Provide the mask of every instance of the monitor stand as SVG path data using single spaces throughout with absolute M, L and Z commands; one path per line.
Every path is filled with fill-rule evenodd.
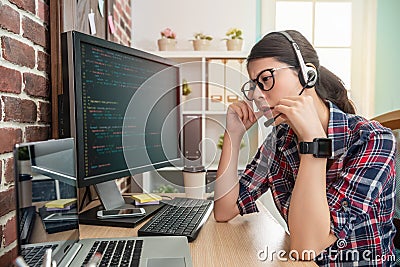
M 127 218 L 101 219 L 97 218 L 97 211 L 105 209 L 110 210 L 108 209 L 135 208 L 133 199 L 129 196 L 124 198 L 119 190 L 117 185 L 114 180 L 105 182 L 94 185 L 102 205 L 97 206 L 87 210 L 79 214 L 79 223 L 83 224 L 96 225 L 110 226 L 121 227 L 135 227 L 142 222 L 151 216 L 161 208 L 165 204 L 152 205 L 144 206 L 140 206 L 140 208 L 144 208 L 146 212 L 144 216 Z
M 95 185 L 96 191 L 103 206 L 106 210 L 114 209 L 131 208 L 136 207 L 133 205 L 125 202 L 125 201 L 115 181 L 111 180 L 106 182 L 100 183 Z

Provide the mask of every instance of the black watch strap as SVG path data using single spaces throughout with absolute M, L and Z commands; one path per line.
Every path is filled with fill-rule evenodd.
M 318 143 L 316 142 L 300 142 L 299 145 L 299 152 L 302 154 L 316 154 L 318 151 Z
M 311 142 L 300 142 L 299 145 L 299 152 L 302 154 L 312 154 L 314 157 L 319 158 L 330 158 L 332 155 L 332 140 L 328 138 L 316 138 Z

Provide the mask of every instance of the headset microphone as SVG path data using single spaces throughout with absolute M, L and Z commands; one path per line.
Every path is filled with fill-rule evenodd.
M 280 115 L 282 115 L 282 113 L 280 113 L 274 117 L 269 119 L 265 122 L 264 121 L 264 126 L 267 127 L 271 126 Z

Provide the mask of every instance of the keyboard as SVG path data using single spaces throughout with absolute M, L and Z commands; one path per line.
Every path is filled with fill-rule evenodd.
M 51 248 L 53 252 L 58 245 L 56 244 L 50 244 L 48 245 L 43 245 L 28 247 L 22 249 L 21 254 L 25 261 L 29 267 L 41 266 L 42 265 L 43 257 L 47 249 Z
M 22 244 L 26 244 L 29 243 L 29 239 L 32 232 L 36 217 L 36 209 L 33 205 L 28 207 L 22 208 L 19 210 L 20 214 L 20 223 L 19 227 L 20 239 Z
M 94 254 L 98 252 L 102 255 L 100 263 L 98 265 L 99 267 L 112 266 L 117 266 L 124 267 L 128 266 L 133 267 L 138 267 L 139 265 L 143 243 L 143 240 L 134 240 L 120 240 L 98 241 L 94 242 L 94 243 L 83 263 L 81 267 L 85 267 Z
M 211 200 L 183 198 L 174 198 L 173 200 L 164 202 L 166 205 L 159 210 L 153 218 L 138 230 L 138 236 L 158 236 L 162 235 L 171 236 L 186 236 L 189 242 L 195 240 L 202 226 L 208 218 L 213 208 L 213 201 Z

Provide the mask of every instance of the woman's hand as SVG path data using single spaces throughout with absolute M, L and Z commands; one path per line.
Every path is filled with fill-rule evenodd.
M 245 101 L 241 100 L 232 104 L 228 106 L 226 121 L 226 128 L 230 135 L 235 135 L 238 137 L 242 138 L 244 134 L 257 120 L 260 116 L 261 118 L 262 112 L 254 112 L 250 102 Z
M 278 104 L 274 107 L 274 111 L 278 114 L 278 113 L 282 113 L 282 115 L 278 117 L 275 123 L 278 124 L 284 122 L 288 123 L 295 132 L 300 141 L 304 141 L 308 142 L 313 141 L 314 138 L 322 137 L 326 137 L 326 134 L 324 130 L 315 107 L 313 98 L 310 96 L 304 95 L 302 96 L 294 96 L 285 98 L 280 100 Z

